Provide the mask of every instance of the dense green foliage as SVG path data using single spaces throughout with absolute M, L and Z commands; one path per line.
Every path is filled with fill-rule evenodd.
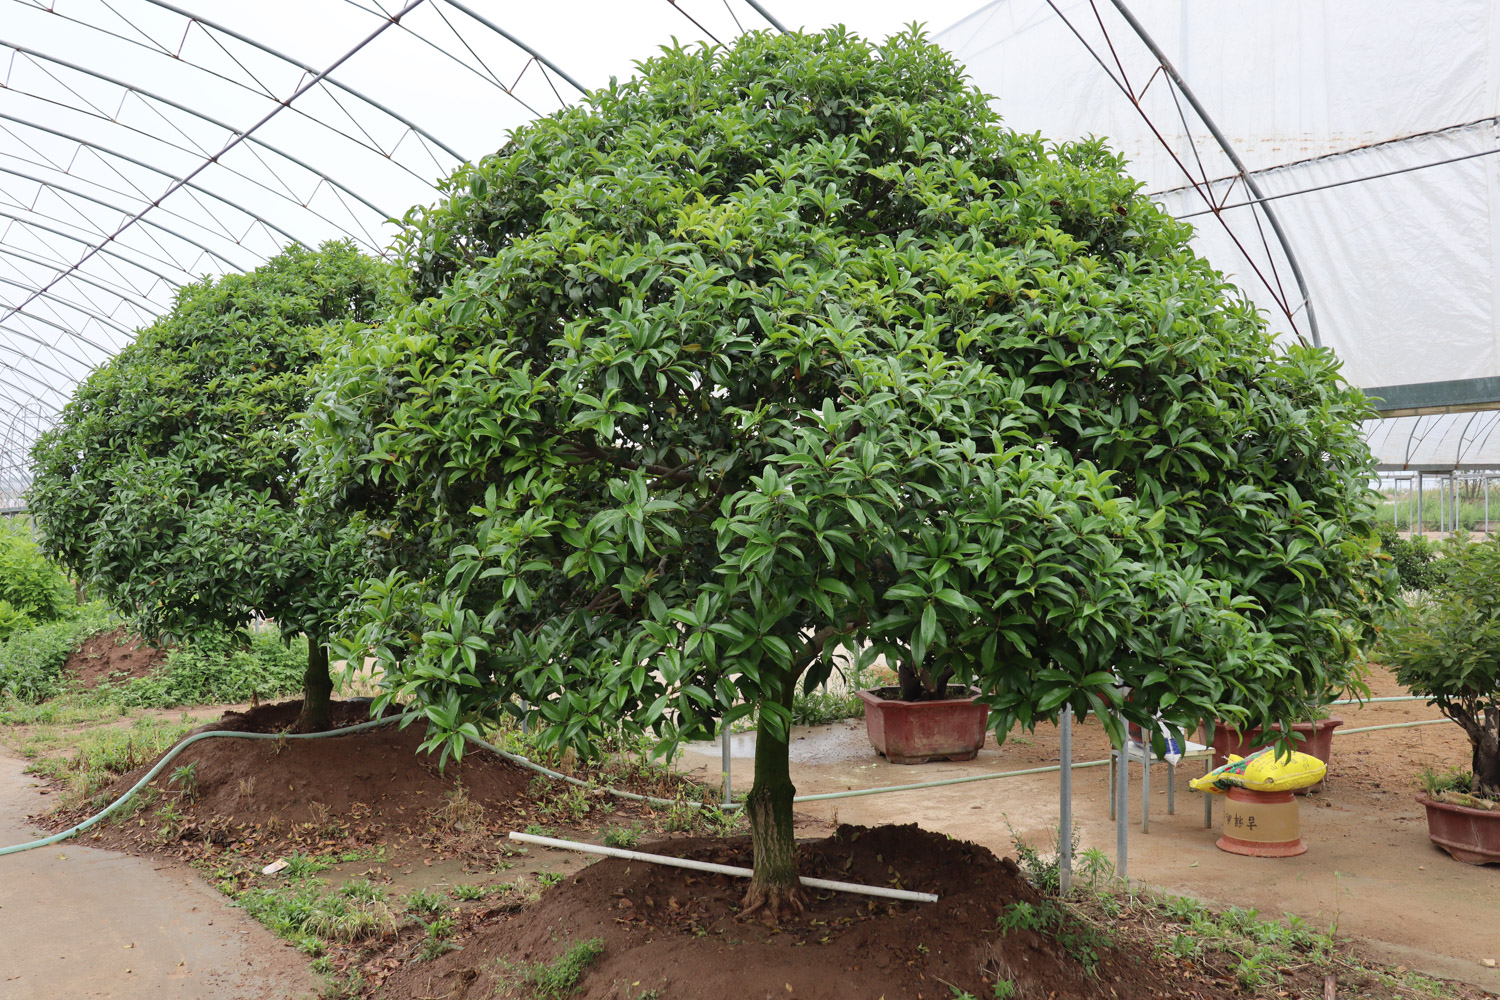
M 70 614 L 76 605 L 74 592 L 66 576 L 56 565 L 45 558 L 32 538 L 28 522 L 15 518 L 0 519 L 0 604 L 8 608 L 10 613 L 0 615 L 0 627 L 6 628 L 0 638 L 5 638 L 23 623 L 53 622 Z
M 785 682 L 837 642 L 861 643 L 917 670 L 945 669 L 985 687 L 997 732 L 1053 716 L 1066 701 L 1082 712 L 1115 705 L 1118 678 L 1179 720 L 1242 709 L 1246 726 L 1302 716 L 1343 679 L 1351 650 L 1345 622 L 1378 587 L 1361 395 L 1340 380 L 1331 354 L 1294 346 L 1279 355 L 1252 309 L 1186 248 L 1187 231 L 1138 195 L 1120 160 L 1094 141 L 1055 148 L 1006 130 L 942 52 L 909 34 L 880 47 L 835 34 L 745 37 L 732 50 L 668 51 L 631 80 L 518 132 L 508 147 L 447 181 L 444 203 L 410 214 L 404 247 L 414 301 L 337 370 L 314 423 L 324 491 L 381 522 L 388 576 L 366 585 L 363 639 L 384 661 L 398 696 L 423 702 L 441 730 L 509 695 L 524 695 L 559 739 L 580 740 L 594 719 L 696 724 L 739 703 L 782 699 Z
M 59 620 L 17 631 L 0 644 L 0 697 L 35 703 L 56 696 L 63 687 L 62 669 L 69 654 L 90 636 L 111 627 L 115 620 L 108 606 L 99 601 L 76 608 Z
M 1143 719 L 1158 709 L 1180 725 L 1216 715 L 1246 727 L 1305 717 L 1347 681 L 1358 621 L 1385 584 L 1375 550 L 1364 397 L 1341 380 L 1331 353 L 1294 346 L 1278 354 L 1255 311 L 1186 246 L 1190 231 L 1139 195 L 1121 160 L 1095 141 L 1053 147 L 1005 128 L 944 52 L 909 33 L 876 47 L 833 30 L 821 35 L 744 35 L 732 49 L 668 50 L 630 80 L 517 132 L 506 148 L 448 179 L 439 205 L 409 214 L 403 244 L 411 301 L 333 370 L 311 421 L 319 501 L 370 517 L 374 578 L 365 583 L 352 653 L 379 657 L 394 697 L 426 707 L 435 744 L 459 752 L 467 720 L 524 697 L 548 739 L 582 746 L 601 728 L 648 728 L 670 741 L 760 708 L 756 779 L 749 801 L 761 883 L 761 848 L 791 839 L 784 727 L 795 688 L 821 685 L 840 646 L 887 657 L 907 687 L 940 691 L 947 678 L 981 687 L 996 734 L 1055 717 L 1062 707 Z M 774 799 L 778 833 L 759 822 Z
M 1438 567 L 1432 564 L 1438 548 L 1423 535 L 1415 535 L 1409 538 L 1402 538 L 1393 524 L 1383 520 L 1377 525 L 1382 550 L 1390 557 L 1402 590 L 1427 590 L 1437 582 Z
M 179 290 L 174 308 L 80 385 L 55 427 L 34 446 L 35 482 L 28 496 L 44 550 L 125 614 L 148 640 L 218 634 L 244 626 L 256 613 L 276 620 L 288 631 L 322 635 L 342 598 L 353 550 L 336 524 L 300 514 L 297 418 L 308 405 L 310 378 L 326 353 L 344 345 L 354 324 L 375 319 L 385 268 L 345 244 L 331 243 L 316 251 L 293 246 L 254 272 L 204 281 Z
M 125 707 L 167 708 L 182 705 L 235 704 L 258 699 L 265 700 L 296 692 L 301 688 L 307 653 L 307 639 L 300 637 L 286 643 L 274 628 L 252 633 L 247 646 L 236 641 L 234 636 L 200 637 L 170 651 L 152 675 L 111 686 L 101 694 L 110 702 Z
M 1395 668 L 1397 680 L 1416 694 L 1425 696 L 1465 730 L 1473 748 L 1474 793 L 1500 800 L 1500 538 L 1473 543 L 1459 537 L 1444 544 L 1442 555 L 1443 572 L 1426 599 L 1414 602 L 1385 629 L 1379 654 Z

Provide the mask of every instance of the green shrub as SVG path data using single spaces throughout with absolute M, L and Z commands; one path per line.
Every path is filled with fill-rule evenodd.
M 192 641 L 170 651 L 162 665 L 150 676 L 106 687 L 108 700 L 126 707 L 172 707 L 180 705 L 235 703 L 251 700 L 253 695 L 264 699 L 300 691 L 307 657 L 305 636 L 292 639 L 288 645 L 274 628 L 250 635 L 248 646 L 240 647 L 232 636 Z
M 62 570 L 43 556 L 31 536 L 27 524 L 13 519 L 4 519 L 0 524 L 0 599 L 39 622 L 55 621 L 68 615 L 76 604 L 73 590 Z
M 61 671 L 68 655 L 90 636 L 114 626 L 115 620 L 109 609 L 99 601 L 72 609 L 72 613 L 59 620 L 14 633 L 0 645 L 0 695 L 28 702 L 43 701 L 59 693 L 62 686 Z
M 1406 539 L 1400 537 L 1395 526 L 1387 521 L 1381 521 L 1377 528 L 1383 551 L 1390 556 L 1399 576 L 1402 590 L 1427 590 L 1434 586 L 1436 569 L 1432 564 L 1436 553 L 1436 546 L 1424 536 L 1419 535 Z

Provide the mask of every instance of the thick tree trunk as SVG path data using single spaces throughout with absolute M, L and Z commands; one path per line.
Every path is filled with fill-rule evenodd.
M 308 656 L 304 679 L 304 698 L 302 708 L 293 731 L 300 733 L 318 732 L 328 729 L 330 724 L 330 704 L 333 685 L 329 670 L 329 660 L 328 649 L 319 636 L 309 634 L 308 639 Z
M 793 828 L 793 797 L 796 791 L 789 774 L 789 733 L 775 731 L 763 709 L 757 732 L 754 781 L 746 801 L 754 852 L 753 875 L 745 900 L 742 917 L 764 910 L 773 920 L 786 911 L 800 911 L 803 907 L 797 871 L 796 844 Z
M 1474 776 L 1473 791 L 1476 796 L 1500 800 L 1500 712 L 1491 707 L 1484 713 L 1483 724 L 1479 728 L 1478 738 L 1473 740 L 1473 750 L 1472 763 Z

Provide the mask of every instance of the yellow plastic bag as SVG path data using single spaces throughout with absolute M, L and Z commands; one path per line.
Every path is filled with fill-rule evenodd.
M 1227 763 L 1190 782 L 1195 790 L 1216 794 L 1227 792 L 1230 787 L 1241 787 L 1256 791 L 1271 792 L 1290 791 L 1311 786 L 1322 780 L 1326 772 L 1326 764 L 1315 756 L 1295 751 L 1277 758 L 1273 748 L 1267 747 L 1243 758 L 1231 755 Z

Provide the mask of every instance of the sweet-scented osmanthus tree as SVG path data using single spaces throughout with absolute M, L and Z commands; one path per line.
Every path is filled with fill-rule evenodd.
M 331 243 L 316 251 L 294 246 L 253 272 L 181 288 L 173 308 L 80 385 L 56 424 L 34 447 L 34 483 L 27 497 L 43 549 L 127 615 L 148 638 L 179 638 L 241 628 L 256 614 L 276 619 L 287 636 L 304 631 L 310 639 L 300 731 L 326 728 L 331 687 L 326 640 L 328 622 L 341 606 L 357 541 L 326 518 L 311 518 L 299 509 L 299 417 L 308 405 L 311 374 L 327 353 L 374 319 L 388 266 L 359 254 L 350 244 Z
M 426 706 L 432 745 L 458 752 L 474 718 L 523 699 L 549 738 L 578 745 L 609 728 L 651 729 L 669 744 L 759 709 L 754 785 L 746 801 L 757 855 L 748 907 L 796 903 L 787 732 L 793 691 L 825 682 L 839 647 L 888 657 L 913 693 L 951 680 L 981 689 L 997 734 L 1056 717 L 1062 707 L 1144 720 L 1157 710 L 1181 725 L 1222 714 L 1248 725 L 1304 716 L 1314 699 L 1347 679 L 1351 618 L 1381 582 L 1372 554 L 1367 452 L 1357 432 L 1367 406 L 1327 353 L 1295 346 L 1278 355 L 1253 309 L 1187 248 L 1188 231 L 1141 198 L 1119 159 L 1094 142 L 1054 147 L 1007 130 L 946 54 L 912 33 L 875 46 L 836 30 L 819 35 L 746 35 L 732 49 L 668 50 L 631 79 L 516 133 L 506 148 L 448 179 L 442 203 L 407 217 L 408 301 L 375 337 L 335 367 L 311 419 L 316 488 L 327 502 L 368 513 L 384 571 L 366 583 L 356 618 L 359 644 L 384 662 L 392 696 Z

